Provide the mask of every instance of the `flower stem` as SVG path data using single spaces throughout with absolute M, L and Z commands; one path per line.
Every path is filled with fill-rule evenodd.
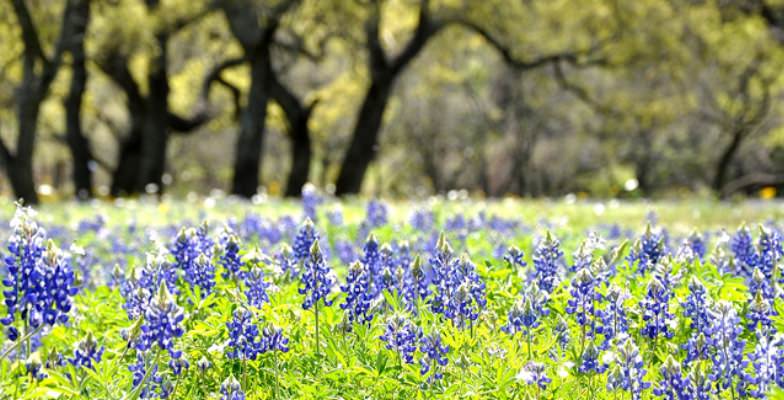
M 38 327 L 31 331 L 27 332 L 25 336 L 20 338 L 20 339 L 0 355 L 0 359 L 4 359 L 14 350 L 24 343 L 29 343 L 29 339 L 43 328 L 44 324 L 38 325 Z M 29 348 L 28 351 L 29 353 Z

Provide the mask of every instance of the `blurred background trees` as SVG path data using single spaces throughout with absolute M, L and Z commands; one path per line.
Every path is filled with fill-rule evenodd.
M 296 197 L 305 181 L 337 194 L 426 195 L 464 188 L 489 196 L 553 196 L 576 192 L 596 196 L 652 196 L 702 192 L 725 196 L 784 186 L 784 140 L 781 73 L 784 60 L 784 2 L 773 0 L 643 0 L 632 2 L 613 0 L 487 0 L 7 0 L 0 7 L 0 129 L 1 190 L 34 203 L 40 196 L 112 196 L 167 192 L 180 194 L 218 189 L 249 198 L 260 191 Z

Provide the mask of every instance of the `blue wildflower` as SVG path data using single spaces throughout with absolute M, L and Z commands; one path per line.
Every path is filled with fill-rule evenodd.
M 265 280 L 264 271 L 258 267 L 253 267 L 250 271 L 244 274 L 245 294 L 248 304 L 257 308 L 261 308 L 263 304 L 269 302 L 269 297 L 267 293 L 267 289 L 271 284 Z
M 242 389 L 240 384 L 232 375 L 222 382 L 220 389 L 221 395 L 221 400 L 245 400 L 245 394 Z
M 631 296 L 627 292 L 613 283 L 608 290 L 605 297 L 607 305 L 601 314 L 602 320 L 602 325 L 597 327 L 597 332 L 606 337 L 602 347 L 606 348 L 610 343 L 611 340 L 621 334 L 627 333 L 629 327 L 626 308 L 623 303 Z
M 226 356 L 230 359 L 251 360 L 255 360 L 258 354 L 263 352 L 263 346 L 257 325 L 253 323 L 252 318 L 253 314 L 248 310 L 240 308 L 234 311 L 232 319 L 226 325 L 228 330 L 229 338 L 227 345 Z
M 653 392 L 656 396 L 663 397 L 669 400 L 688 400 L 692 398 L 689 393 L 690 385 L 689 379 L 683 375 L 680 364 L 670 355 L 665 361 L 660 368 L 661 376 L 661 380 L 658 384 L 654 386 Z
M 636 241 L 627 258 L 630 265 L 636 264 L 636 270 L 640 275 L 644 275 L 648 270 L 653 269 L 666 252 L 665 241 L 663 232 L 654 232 L 649 224 L 645 232 L 641 238 Z
M 524 268 L 527 264 L 524 258 L 524 252 L 516 247 L 509 247 L 503 257 L 510 267 L 519 268 Z
M 521 370 L 518 376 L 521 379 L 528 385 L 537 385 L 541 389 L 546 389 L 551 380 L 547 375 L 545 369 L 545 365 L 539 362 L 529 361 Z
M 310 255 L 304 264 L 301 276 L 301 286 L 298 290 L 301 295 L 305 295 L 305 299 L 302 305 L 304 309 L 308 310 L 322 300 L 325 306 L 330 306 L 333 302 L 327 298 L 335 282 L 331 270 L 325 261 L 319 245 L 318 238 L 313 243 L 310 251 Z
M 539 287 L 546 292 L 551 293 L 559 283 L 559 268 L 562 261 L 563 252 L 560 249 L 560 242 L 552 236 L 548 230 L 544 240 L 536 247 L 533 255 L 534 277 Z
M 644 379 L 647 372 L 644 368 L 643 360 L 638 348 L 631 338 L 625 336 L 619 339 L 620 344 L 618 345 L 615 365 L 609 372 L 607 383 L 607 390 L 612 391 L 620 389 L 630 393 L 632 400 L 640 400 L 644 390 L 650 387 L 650 382 L 645 381 Z
M 448 363 L 448 359 L 445 355 L 450 351 L 449 346 L 442 344 L 441 336 L 436 331 L 428 335 L 424 335 L 420 340 L 420 352 L 424 355 L 420 360 L 420 374 L 425 375 L 432 369 L 435 371 L 431 378 L 438 380 L 443 378 L 443 374 L 442 370 Z
M 78 368 L 82 367 L 94 369 L 94 363 L 100 362 L 104 351 L 104 346 L 99 346 L 92 333 L 88 333 L 87 337 L 76 344 L 73 357 L 68 359 L 68 362 Z
M 409 319 L 402 315 L 397 314 L 390 317 L 385 325 L 385 333 L 379 337 L 382 341 L 386 342 L 386 348 L 398 352 L 401 358 L 405 363 L 412 364 L 414 353 L 417 348 L 416 344 L 420 333 Z
M 601 312 L 596 309 L 596 304 L 602 300 L 602 296 L 597 287 L 597 281 L 588 268 L 581 268 L 571 282 L 570 299 L 567 301 L 566 312 L 570 314 L 575 314 L 577 323 L 584 328 L 585 335 L 588 337 L 594 337 L 597 323 L 601 318 Z
M 304 216 L 309 219 L 313 221 L 317 221 L 317 208 L 323 201 L 323 199 L 314 185 L 308 183 L 303 186 L 301 194 L 302 194 L 302 198 L 301 198 Z
M 4 257 L 5 269 L 2 284 L 7 288 L 3 291 L 5 308 L 7 313 L 0 321 L 7 329 L 7 338 L 13 342 L 20 336 L 18 329 L 14 325 L 15 320 L 24 321 L 25 325 L 35 329 L 45 324 L 51 326 L 57 323 L 64 323 L 68 321 L 68 314 L 72 306 L 72 297 L 76 292 L 73 272 L 65 255 L 50 241 L 44 246 L 46 239 L 46 233 L 34 219 L 34 210 L 19 206 L 10 224 L 14 231 L 8 241 L 9 254 Z
M 222 277 L 225 279 L 229 279 L 231 277 L 240 277 L 243 264 L 240 255 L 239 237 L 235 234 L 226 228 L 220 240 L 222 247 L 222 253 L 220 256 L 220 264 L 223 269 Z
M 719 301 L 712 313 L 712 330 L 713 334 L 708 340 L 713 351 L 711 355 L 713 366 L 710 376 L 711 380 L 716 381 L 722 389 L 731 388 L 741 376 L 746 364 L 744 356 L 745 341 L 739 338 L 743 328 L 733 304 L 727 301 Z
M 734 255 L 735 274 L 748 278 L 752 275 L 753 271 L 758 265 L 759 259 L 753 242 L 753 238 L 750 231 L 746 226 L 741 226 L 732 237 L 730 241 L 730 248 Z
M 592 373 L 602 374 L 608 367 L 606 364 L 599 360 L 600 350 L 594 345 L 593 341 L 588 341 L 588 342 L 580 358 L 580 363 L 578 367 L 578 371 L 583 374 Z
M 356 262 L 349 267 L 345 285 L 341 285 L 341 291 L 346 294 L 344 302 L 340 304 L 340 308 L 344 310 L 350 328 L 351 323 L 356 322 L 360 324 L 369 323 L 373 317 L 371 310 L 371 305 L 374 298 L 371 285 L 369 269 L 366 264 Z
M 292 253 L 293 257 L 298 263 L 306 260 L 310 255 L 310 251 L 313 243 L 319 239 L 319 235 L 316 231 L 312 221 L 310 219 L 306 219 L 297 233 L 292 246 Z
M 143 322 L 141 326 L 141 334 L 136 342 L 135 347 L 140 351 L 145 351 L 150 349 L 153 345 L 157 345 L 161 350 L 167 350 L 173 359 L 179 358 L 183 352 L 174 349 L 174 339 L 181 337 L 184 332 L 181 323 L 184 318 L 183 310 L 176 304 L 175 300 L 169 292 L 165 283 L 161 283 L 157 295 L 145 310 Z
M 660 335 L 670 339 L 674 333 L 669 327 L 670 322 L 674 316 L 669 311 L 669 302 L 671 294 L 670 288 L 665 287 L 655 276 L 649 283 L 646 292 L 646 296 L 641 302 L 641 307 L 643 311 L 643 316 L 644 326 L 641 330 L 641 334 L 651 339 L 657 339 Z

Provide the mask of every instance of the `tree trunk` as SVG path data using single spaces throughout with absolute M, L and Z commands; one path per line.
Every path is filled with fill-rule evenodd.
M 364 98 L 353 133 L 351 142 L 341 165 L 341 169 L 336 184 L 336 195 L 340 196 L 350 194 L 356 194 L 360 192 L 363 178 L 378 149 L 377 144 L 384 112 L 390 98 L 394 80 L 390 77 L 385 77 L 373 81 Z
M 38 117 L 40 109 L 41 99 L 37 94 L 38 90 L 35 77 L 25 76 L 24 81 L 18 90 L 16 99 L 17 103 L 17 119 L 19 127 L 16 153 L 7 163 L 7 174 L 16 198 L 21 200 L 26 204 L 38 204 L 38 197 L 35 189 L 33 169 L 33 153 L 36 134 Z
M 309 112 L 296 116 L 295 120 L 289 122 L 290 126 L 290 133 L 292 142 L 291 149 L 291 156 L 292 162 L 286 186 L 285 196 L 290 197 L 300 197 L 303 186 L 308 182 L 310 164 L 312 155 L 311 142 L 308 125 L 309 116 Z
M 91 155 L 88 142 L 83 134 L 81 124 L 81 113 L 83 94 L 85 90 L 87 79 L 87 73 L 85 63 L 84 41 L 90 12 L 88 0 L 75 0 L 73 9 L 72 20 L 73 33 L 71 37 L 69 49 L 72 59 L 72 75 L 68 94 L 65 100 L 66 120 L 66 139 L 72 158 L 72 176 L 76 199 L 85 200 L 92 197 L 92 172 L 90 168 Z
M 310 166 L 312 155 L 311 141 L 308 122 L 316 103 L 312 103 L 308 106 L 303 105 L 293 92 L 279 82 L 271 68 L 271 96 L 282 108 L 286 117 L 291 143 L 291 166 L 284 194 L 287 197 L 300 197 L 303 186 L 308 182 Z
M 146 97 L 146 110 L 142 133 L 140 166 L 136 190 L 142 192 L 153 188 L 155 193 L 163 193 L 162 177 L 165 169 L 166 154 L 169 135 L 168 122 L 168 100 L 169 90 L 167 60 L 167 48 L 168 36 L 163 33 L 156 36 L 159 54 L 155 57 L 148 76 L 148 93 Z
M 722 191 L 727 179 L 729 168 L 735 155 L 739 149 L 745 133 L 744 129 L 737 129 L 733 132 L 733 136 L 731 141 L 721 154 L 717 166 L 717 168 L 713 183 L 713 188 L 715 192 L 721 195 Z
M 113 197 L 117 197 L 136 193 L 137 178 L 140 166 L 141 158 L 141 128 L 143 119 L 141 115 L 132 117 L 131 125 L 132 125 L 129 136 L 120 142 L 119 147 L 116 166 L 112 174 L 110 192 Z
M 256 194 L 259 183 L 266 114 L 268 99 L 270 66 L 269 61 L 269 49 L 265 45 L 260 45 L 258 50 L 250 60 L 251 84 L 246 104 L 241 116 L 240 129 L 236 143 L 231 193 L 240 196 L 249 198 Z

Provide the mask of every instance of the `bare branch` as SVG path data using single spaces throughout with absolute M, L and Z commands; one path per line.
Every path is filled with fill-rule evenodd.
M 606 59 L 599 57 L 590 58 L 602 47 L 604 43 L 599 43 L 587 49 L 566 51 L 543 55 L 528 60 L 520 59 L 514 54 L 511 49 L 494 36 L 488 29 L 469 19 L 461 17 L 453 17 L 444 21 L 445 24 L 453 24 L 461 26 L 479 35 L 500 54 L 505 63 L 516 69 L 523 70 L 529 70 L 538 68 L 543 66 L 560 62 L 566 62 L 575 65 L 597 65 L 606 64 Z

